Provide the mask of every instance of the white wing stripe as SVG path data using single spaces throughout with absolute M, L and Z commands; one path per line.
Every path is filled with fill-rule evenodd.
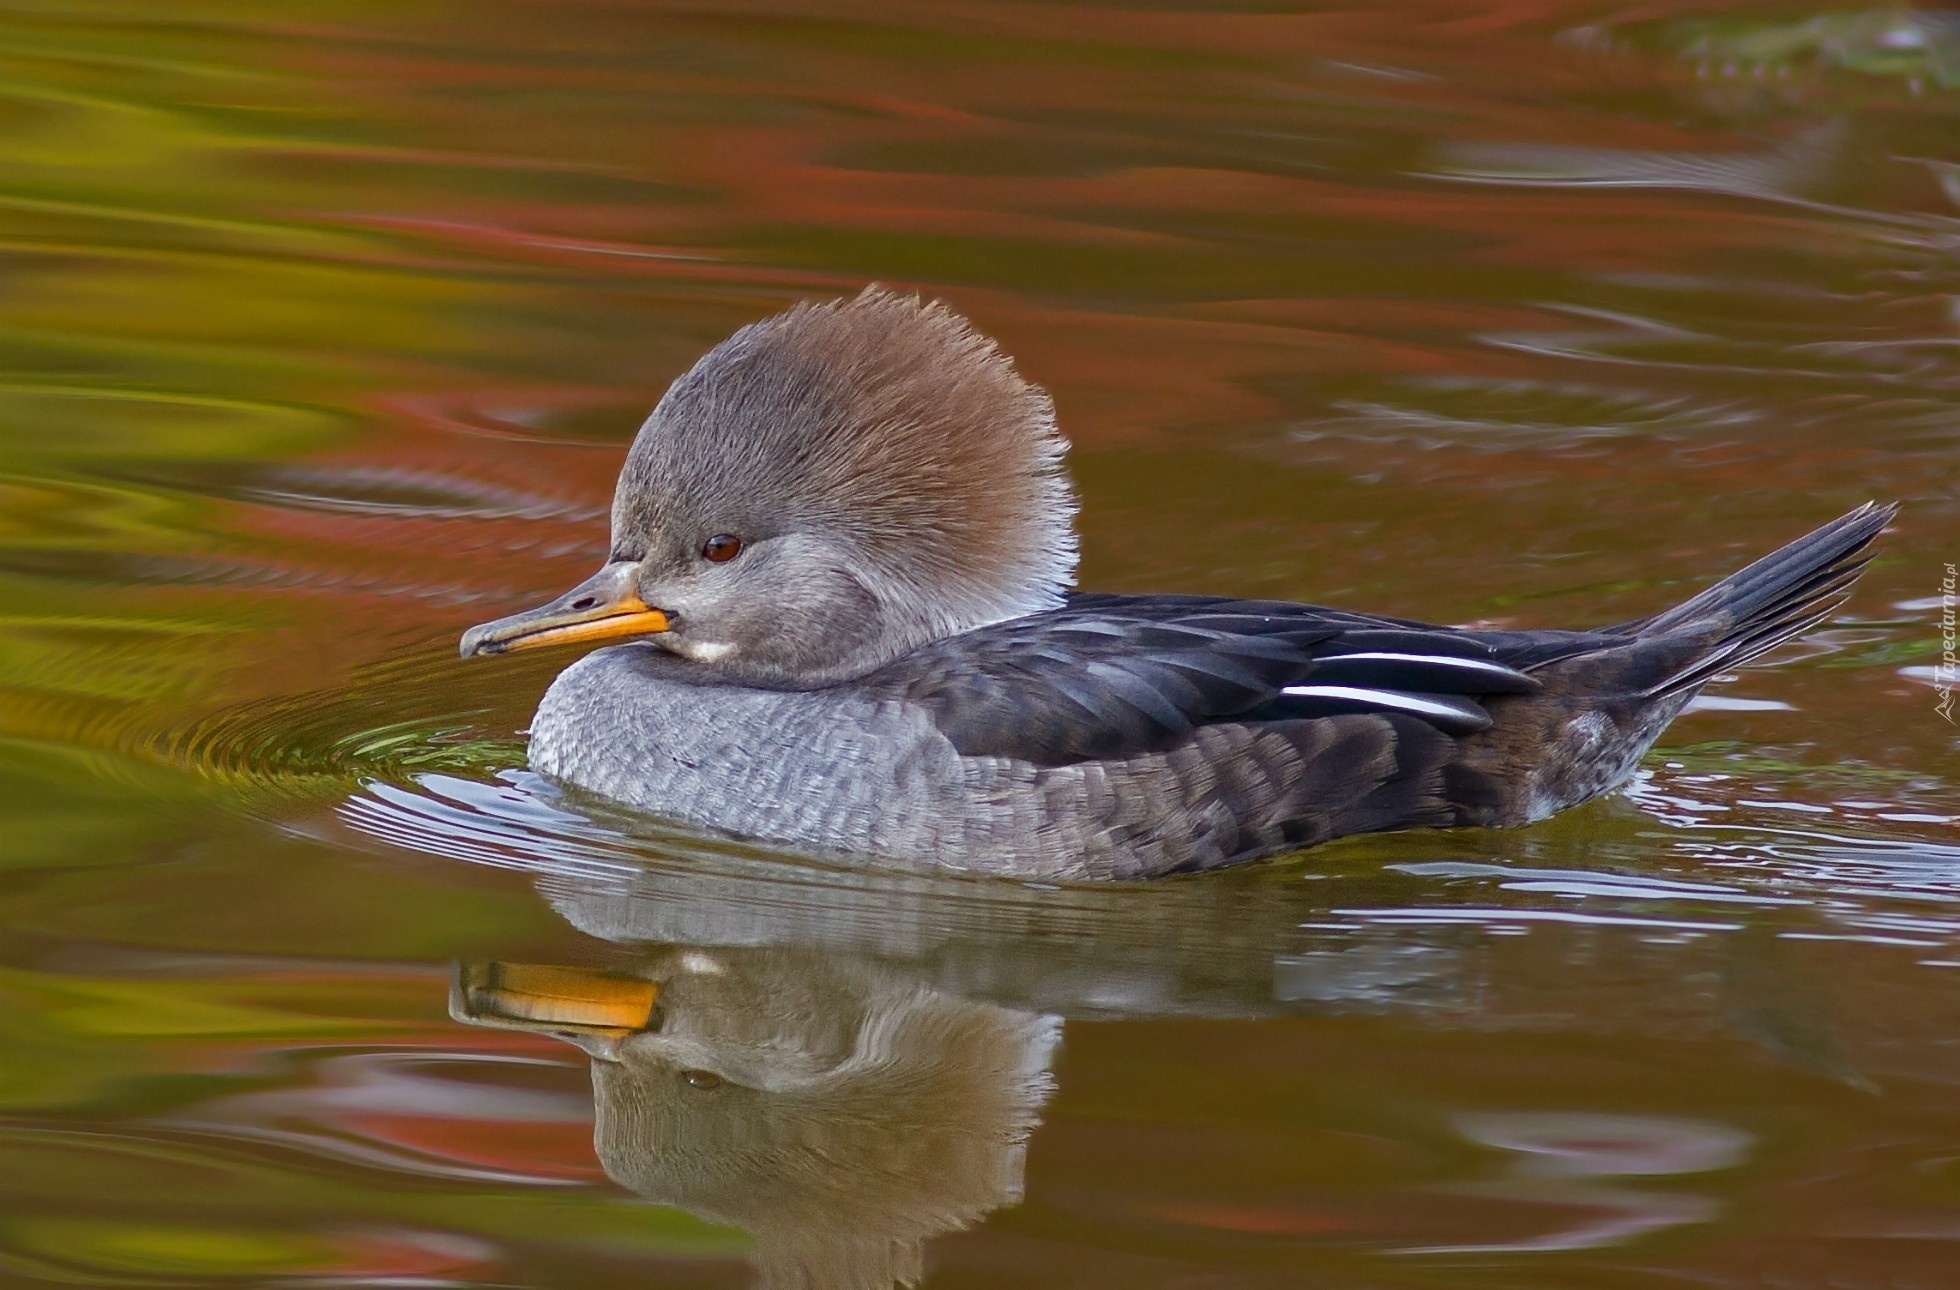
M 1332 685 L 1302 685 L 1283 688 L 1281 694 L 1297 697 L 1355 701 L 1379 708 L 1385 708 L 1436 717 L 1461 719 L 1468 715 L 1466 704 L 1452 704 L 1409 693 Z
M 1515 680 L 1521 675 L 1516 670 L 1494 662 L 1451 656 L 1438 656 L 1393 652 L 1357 652 L 1345 654 L 1328 655 L 1318 660 L 1323 664 L 1334 664 L 1347 661 L 1359 661 L 1416 664 L 1454 669 L 1471 674 Z

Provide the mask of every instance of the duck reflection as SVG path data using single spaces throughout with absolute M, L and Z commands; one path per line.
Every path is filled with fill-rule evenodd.
M 748 1230 L 763 1287 L 880 1290 L 921 1280 L 933 1241 L 1020 1201 L 1065 1022 L 1164 1018 L 1399 1017 L 1395 1034 L 1570 1034 L 1598 1043 L 1743 1039 L 1775 1059 L 1828 1075 L 1841 1069 L 1815 990 L 1777 996 L 1762 984 L 1792 981 L 1787 941 L 1735 931 L 1682 939 L 1691 910 L 1658 924 L 1627 915 L 1590 923 L 1545 922 L 1528 937 L 1486 931 L 1527 914 L 1492 901 L 1473 919 L 1446 919 L 1432 883 L 1495 880 L 1603 884 L 1603 875 L 1437 861 L 1307 879 L 1275 868 L 1137 888 L 1042 887 L 917 874 L 826 869 L 736 847 L 649 848 L 636 864 L 564 844 L 517 857 L 569 927 L 615 948 L 609 970 L 476 961 L 456 969 L 451 1010 L 463 1022 L 554 1035 L 591 1055 L 597 1156 L 609 1177 L 648 1200 Z M 1475 1155 L 1411 1178 L 1408 1203 L 1378 1217 L 1360 1205 L 1355 1238 L 1397 1251 L 1434 1253 L 1588 1247 L 1704 1221 L 1719 1208 L 1714 1191 L 1644 1186 L 1646 1176 L 1705 1173 L 1749 1148 L 1718 1116 L 1657 1117 L 1618 1107 L 1512 1107 L 1516 1095 L 1445 1084 L 1416 1093 Z M 1719 1153 L 1672 1155 L 1650 1167 L 1641 1143 L 1719 1142 Z M 1437 1192 L 1478 1203 L 1433 1208 Z M 1548 1170 L 1551 1157 L 1584 1164 Z
M 1297 890 L 1253 875 L 1150 889 L 1045 888 L 926 875 L 831 870 L 701 851 L 688 864 L 631 869 L 558 866 L 537 875 L 538 889 L 573 928 L 624 950 L 624 965 L 608 971 L 493 961 L 457 966 L 450 1011 L 461 1022 L 547 1034 L 574 1044 L 592 1057 L 596 1151 L 607 1176 L 649 1200 L 750 1232 L 761 1286 L 773 1289 L 880 1290 L 921 1280 L 928 1242 L 1022 1199 L 1028 1144 L 1054 1086 L 1051 1070 L 1066 1018 L 1271 1015 L 1276 950 L 1300 920 Z
M 1062 1030 L 1058 1018 L 958 997 L 889 966 L 792 948 L 660 948 L 647 951 L 629 975 L 503 963 L 459 964 L 452 994 L 451 1013 L 463 1022 L 553 1034 L 592 1056 L 596 1152 L 608 1177 L 646 1198 L 751 1232 L 761 1286 L 876 1289 L 919 1281 L 928 1239 L 969 1225 L 1022 1195 L 1027 1141 L 1054 1086 L 1049 1070 Z

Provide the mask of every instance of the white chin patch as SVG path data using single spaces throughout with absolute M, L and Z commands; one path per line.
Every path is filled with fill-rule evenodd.
M 680 956 L 680 965 L 683 970 L 693 974 L 715 976 L 724 975 L 726 970 L 723 965 L 709 954 L 696 950 L 687 950 Z
M 697 661 L 713 663 L 723 660 L 735 652 L 735 645 L 728 642 L 704 642 L 689 642 L 684 649 L 685 656 Z

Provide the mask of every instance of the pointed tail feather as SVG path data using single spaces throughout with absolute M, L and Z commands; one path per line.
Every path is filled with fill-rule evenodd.
M 1637 636 L 1705 638 L 1705 644 L 1684 666 L 1646 689 L 1656 696 L 1699 687 L 1722 671 L 1745 664 L 1820 624 L 1845 601 L 1854 582 L 1871 557 L 1870 545 L 1897 513 L 1897 504 L 1868 503 L 1755 562 L 1669 611 L 1609 629 Z

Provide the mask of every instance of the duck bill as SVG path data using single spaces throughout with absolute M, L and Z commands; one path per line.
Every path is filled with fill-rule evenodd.
M 454 1020 L 486 1027 L 549 1034 L 555 1037 L 614 1040 L 659 1027 L 659 984 L 640 978 L 614 975 L 582 968 L 467 960 L 456 965 L 448 1007 Z
M 585 642 L 668 631 L 671 616 L 644 603 L 635 589 L 636 562 L 612 562 L 603 567 L 597 574 L 545 606 L 472 627 L 461 637 L 460 654 L 465 658 L 555 645 Z

